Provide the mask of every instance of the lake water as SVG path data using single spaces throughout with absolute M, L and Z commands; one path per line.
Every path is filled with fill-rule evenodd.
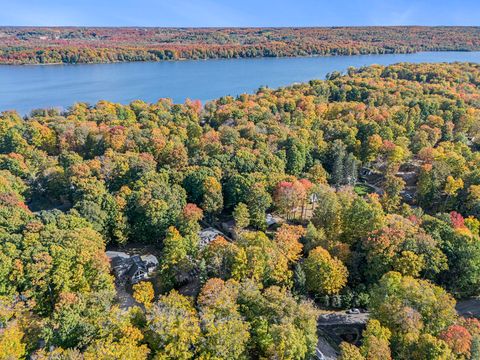
M 76 102 L 87 102 L 92 104 L 102 99 L 126 104 L 136 99 L 152 102 L 164 97 L 172 98 L 176 102 L 183 102 L 186 98 L 198 99 L 203 102 L 226 95 L 235 96 L 242 93 L 254 91 L 264 85 L 274 88 L 313 79 L 324 79 L 326 74 L 333 71 L 344 71 L 351 66 L 357 67 L 374 64 L 386 65 L 401 62 L 448 62 L 463 61 L 480 63 L 480 52 L 425 52 L 413 54 L 404 54 L 283 58 L 236 59 L 224 60 L 120 63 L 110 64 L 62 65 L 40 66 L 0 66 L 0 111 L 14 109 L 24 115 L 32 109 L 54 107 L 64 108 Z

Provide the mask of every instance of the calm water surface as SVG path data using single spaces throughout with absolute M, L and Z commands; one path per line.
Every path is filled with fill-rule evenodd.
M 448 62 L 463 61 L 480 63 L 480 52 L 425 52 L 412 54 L 372 55 L 293 58 L 270 58 L 194 61 L 118 63 L 114 64 L 82 65 L 22 66 L 0 66 L 0 111 L 14 109 L 25 115 L 32 109 L 54 107 L 65 108 L 76 102 L 94 103 L 102 99 L 123 103 L 128 103 L 136 99 L 152 102 L 164 97 L 172 98 L 176 102 L 182 102 L 187 98 L 206 101 L 226 95 L 235 96 L 242 93 L 251 92 L 264 85 L 274 88 L 313 79 L 323 79 L 327 73 L 334 71 L 344 71 L 350 66 L 357 67 L 374 64 L 386 65 L 401 62 Z

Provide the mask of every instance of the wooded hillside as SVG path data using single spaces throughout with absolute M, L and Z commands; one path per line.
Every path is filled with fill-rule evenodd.
M 324 28 L 136 28 L 74 28 L 0 27 L 0 64 L 94 63 L 133 61 L 153 61 L 185 59 L 235 58 L 322 55 L 336 55 L 406 53 L 425 51 L 451 50 L 462 51 L 480 50 L 480 27 L 346 27 Z
M 480 295 L 480 64 L 459 63 L 376 66 L 330 74 L 327 79 L 274 90 L 265 88 L 236 98 L 224 97 L 203 105 L 193 100 L 178 105 L 165 98 L 151 105 L 140 100 L 124 105 L 102 101 L 94 105 L 75 104 L 63 115 L 54 110 L 37 110 L 23 120 L 15 111 L 0 114 L 0 358 L 76 359 L 307 359 L 314 353 L 317 340 L 316 318 L 320 310 L 363 308 L 371 310 L 361 347 L 342 344 L 342 359 L 475 359 L 480 349 L 480 321 L 459 316 L 455 310 L 456 299 Z M 157 250 L 160 262 L 155 279 L 134 286 L 134 298 L 143 306 L 120 311 L 105 246 L 125 247 L 134 244 Z M 199 229 L 234 220 L 233 234 L 201 244 Z M 278 224 L 267 223 L 267 214 L 274 214 Z

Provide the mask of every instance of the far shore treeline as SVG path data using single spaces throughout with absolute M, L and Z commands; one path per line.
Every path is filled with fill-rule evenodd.
M 127 62 L 132 61 L 152 61 L 194 59 L 272 57 L 404 53 L 424 51 L 469 51 L 480 50 L 480 27 L 443 27 L 399 26 L 397 27 L 351 27 L 311 28 L 141 28 L 39 27 L 0 27 L 0 64 L 58 64 Z

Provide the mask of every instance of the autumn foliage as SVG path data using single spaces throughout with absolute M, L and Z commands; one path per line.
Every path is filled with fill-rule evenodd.
M 475 27 L 351 27 L 329 28 L 225 28 L 218 29 L 132 28 L 40 28 L 30 27 L 14 28 L 2 27 L 0 31 L 0 63 L 89 63 L 131 61 L 153 61 L 185 59 L 238 58 L 319 55 L 341 55 L 403 53 L 431 50 L 479 50 L 478 36 L 479 30 Z
M 225 96 L 203 105 L 193 100 L 178 105 L 165 98 L 151 104 L 138 100 L 125 105 L 101 101 L 94 105 L 77 103 L 64 112 L 50 109 L 36 110 L 23 119 L 13 110 L 0 113 L 0 358 L 64 359 L 138 359 L 308 359 L 316 354 L 318 307 L 330 313 L 354 308 L 369 309 L 368 322 L 360 346 L 342 344 L 341 359 L 470 359 L 480 352 L 480 326 L 478 320 L 462 318 L 457 311 L 456 300 L 480 295 L 480 125 L 480 65 L 458 63 L 454 64 L 402 64 L 349 69 L 346 74 L 332 73 L 324 81 L 316 80 L 275 90 L 266 88 L 236 97 Z M 228 47 L 229 36 L 266 38 L 288 33 L 293 38 L 304 36 L 297 49 L 326 32 L 342 39 L 340 32 L 364 34 L 365 28 L 354 29 L 184 30 L 178 40 L 178 30 L 148 29 L 147 34 L 168 34 L 173 43 L 180 41 L 195 45 L 199 35 L 227 36 L 222 52 Z M 148 280 L 132 286 L 128 279 L 114 278 L 106 248 L 158 256 L 159 265 Z M 437 44 L 446 33 L 461 47 L 466 35 L 476 34 L 477 28 L 456 29 L 378 28 L 362 42 L 382 30 L 392 38 L 431 31 L 440 36 L 429 41 Z M 66 29 L 44 29 L 37 33 L 23 29 L 5 30 L 8 34 L 2 41 L 21 36 L 27 44 L 39 35 L 60 43 Z M 355 42 L 345 44 L 351 51 L 387 51 L 381 37 L 374 47 L 358 50 Z M 97 37 L 88 30 L 72 29 L 70 36 L 80 41 Z M 118 42 L 141 38 L 142 29 L 127 29 Z M 417 47 L 405 48 L 398 37 L 390 51 L 414 51 Z M 103 50 L 93 55 L 84 61 L 105 61 Z M 123 33 L 99 28 L 98 35 L 119 36 Z M 41 61 L 28 55 L 27 47 L 16 60 Z M 334 51 L 335 43 L 321 51 Z M 271 56 L 294 54 L 271 52 Z M 224 56 L 241 56 L 232 51 Z

